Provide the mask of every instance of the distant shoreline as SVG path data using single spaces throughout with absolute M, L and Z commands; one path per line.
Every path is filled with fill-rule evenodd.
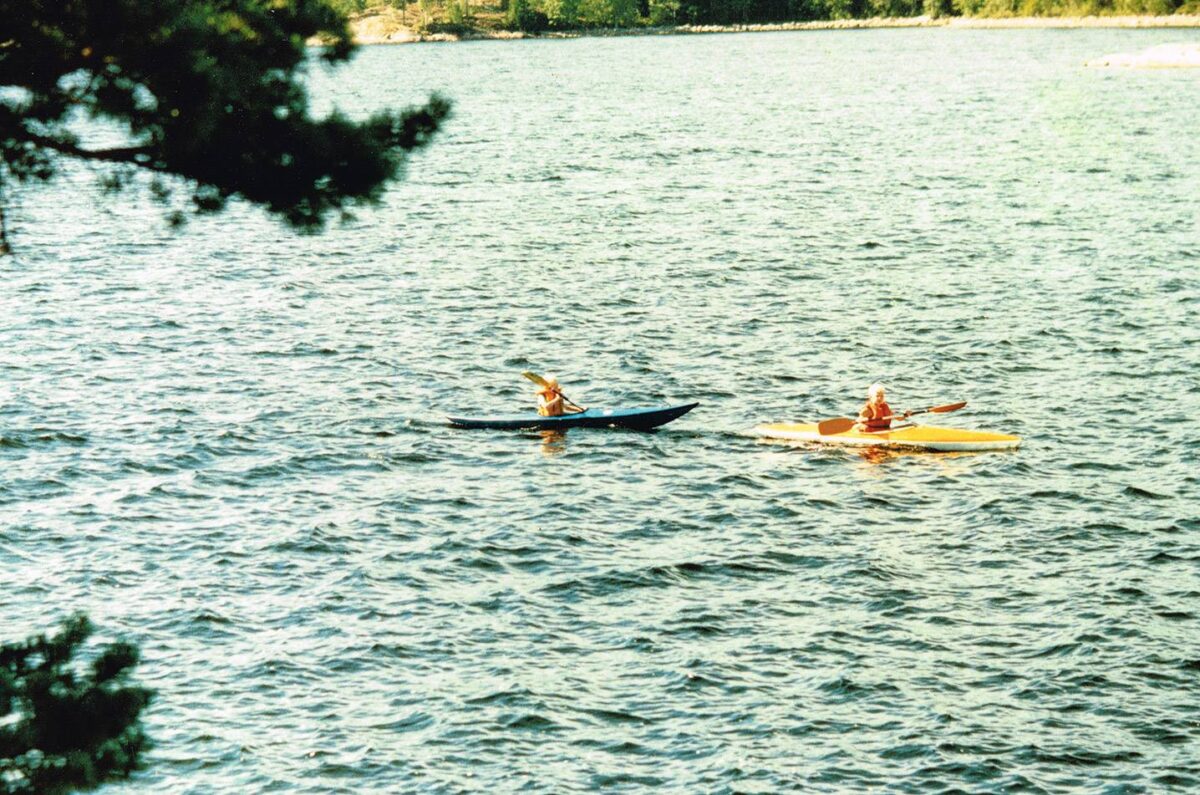
M 915 17 L 852 19 L 731 25 L 686 25 L 657 27 L 603 28 L 533 33 L 478 28 L 464 34 L 444 33 L 417 33 L 396 11 L 360 16 L 351 20 L 352 35 L 357 43 L 365 45 L 460 41 L 674 35 L 695 35 L 720 33 L 915 28 L 1000 29 L 1068 29 L 1091 28 L 1158 29 L 1200 28 L 1200 15 L 1138 16 L 1034 17 L 993 18 L 975 17 Z

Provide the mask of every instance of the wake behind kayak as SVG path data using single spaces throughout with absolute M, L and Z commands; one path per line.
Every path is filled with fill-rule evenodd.
M 451 416 L 447 418 L 451 426 L 469 429 L 549 429 L 584 428 L 620 428 L 638 430 L 650 430 L 677 419 L 696 407 L 698 402 L 668 407 L 614 408 L 609 409 L 591 408 L 581 412 L 556 416 L 543 416 L 533 413 L 495 417 L 463 417 Z

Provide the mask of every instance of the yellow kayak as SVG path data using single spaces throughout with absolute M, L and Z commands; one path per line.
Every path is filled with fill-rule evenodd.
M 1022 440 L 1013 435 L 958 429 L 907 424 L 899 425 L 885 431 L 871 432 L 850 430 L 842 433 L 821 435 L 815 423 L 773 423 L 759 425 L 752 430 L 755 435 L 766 438 L 845 446 L 914 449 L 945 452 L 958 451 L 980 451 L 1016 449 Z

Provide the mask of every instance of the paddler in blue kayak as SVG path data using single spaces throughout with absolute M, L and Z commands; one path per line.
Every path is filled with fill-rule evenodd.
M 539 387 L 536 392 L 538 399 L 538 415 L 543 416 L 559 416 L 570 413 L 577 413 L 582 410 L 577 407 L 567 406 L 555 375 L 547 375 L 544 379 L 544 384 Z
M 867 397 L 867 402 L 860 411 L 857 422 L 853 429 L 858 432 L 876 432 L 889 429 L 894 415 L 890 406 L 886 403 L 884 386 L 879 383 L 874 383 L 868 388 Z M 912 413 L 907 411 L 903 414 L 898 416 L 907 419 Z

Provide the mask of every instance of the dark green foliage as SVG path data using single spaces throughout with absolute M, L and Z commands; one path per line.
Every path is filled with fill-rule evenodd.
M 230 197 L 239 196 L 269 208 L 300 229 L 319 228 L 329 212 L 344 212 L 347 205 L 377 202 L 386 184 L 399 176 L 407 153 L 427 143 L 449 113 L 449 102 L 434 95 L 426 105 L 401 112 L 383 111 L 360 123 L 338 115 L 314 120 L 300 78 L 310 59 L 306 41 L 315 35 L 324 38 L 323 59 L 331 64 L 347 60 L 353 48 L 344 16 L 319 0 L 0 0 L 0 180 L 52 179 L 65 157 L 112 165 L 115 170 L 156 172 L 182 176 L 194 186 L 191 197 L 195 212 L 218 211 Z M 70 115 L 78 113 L 118 123 L 128 136 L 120 146 L 88 146 L 66 126 Z
M 52 637 L 42 635 L 24 642 L 0 645 L 0 793 L 11 795 L 30 793 L 62 793 L 96 787 L 106 781 L 123 778 L 139 767 L 141 754 L 148 745 L 138 718 L 151 699 L 150 690 L 125 684 L 139 657 L 136 647 L 120 642 L 105 647 L 87 666 L 73 660 L 93 630 L 86 617 L 77 616 L 65 622 L 61 631 Z
M 371 0 L 327 0 L 327 4 L 341 13 L 349 15 L 362 12 L 374 5 L 379 5 L 382 3 L 371 2 Z
M 680 22 L 680 0 L 649 0 L 648 5 L 649 9 L 647 15 L 649 24 L 656 26 L 674 25 Z
M 433 21 L 421 27 L 421 32 L 427 34 L 447 34 L 459 37 L 467 37 L 475 32 L 475 28 L 466 22 L 437 21 Z
M 637 14 L 637 0 L 580 0 L 578 7 L 579 23 L 586 28 L 612 27 L 621 28 L 635 26 L 639 21 Z
M 505 28 L 511 30 L 519 30 L 529 32 L 540 32 L 549 29 L 549 20 L 546 14 L 531 7 L 529 0 L 509 0 L 505 13 Z
M 546 15 L 552 28 L 559 29 L 573 29 L 580 26 L 580 19 L 579 12 L 581 0 L 540 0 L 540 8 Z

